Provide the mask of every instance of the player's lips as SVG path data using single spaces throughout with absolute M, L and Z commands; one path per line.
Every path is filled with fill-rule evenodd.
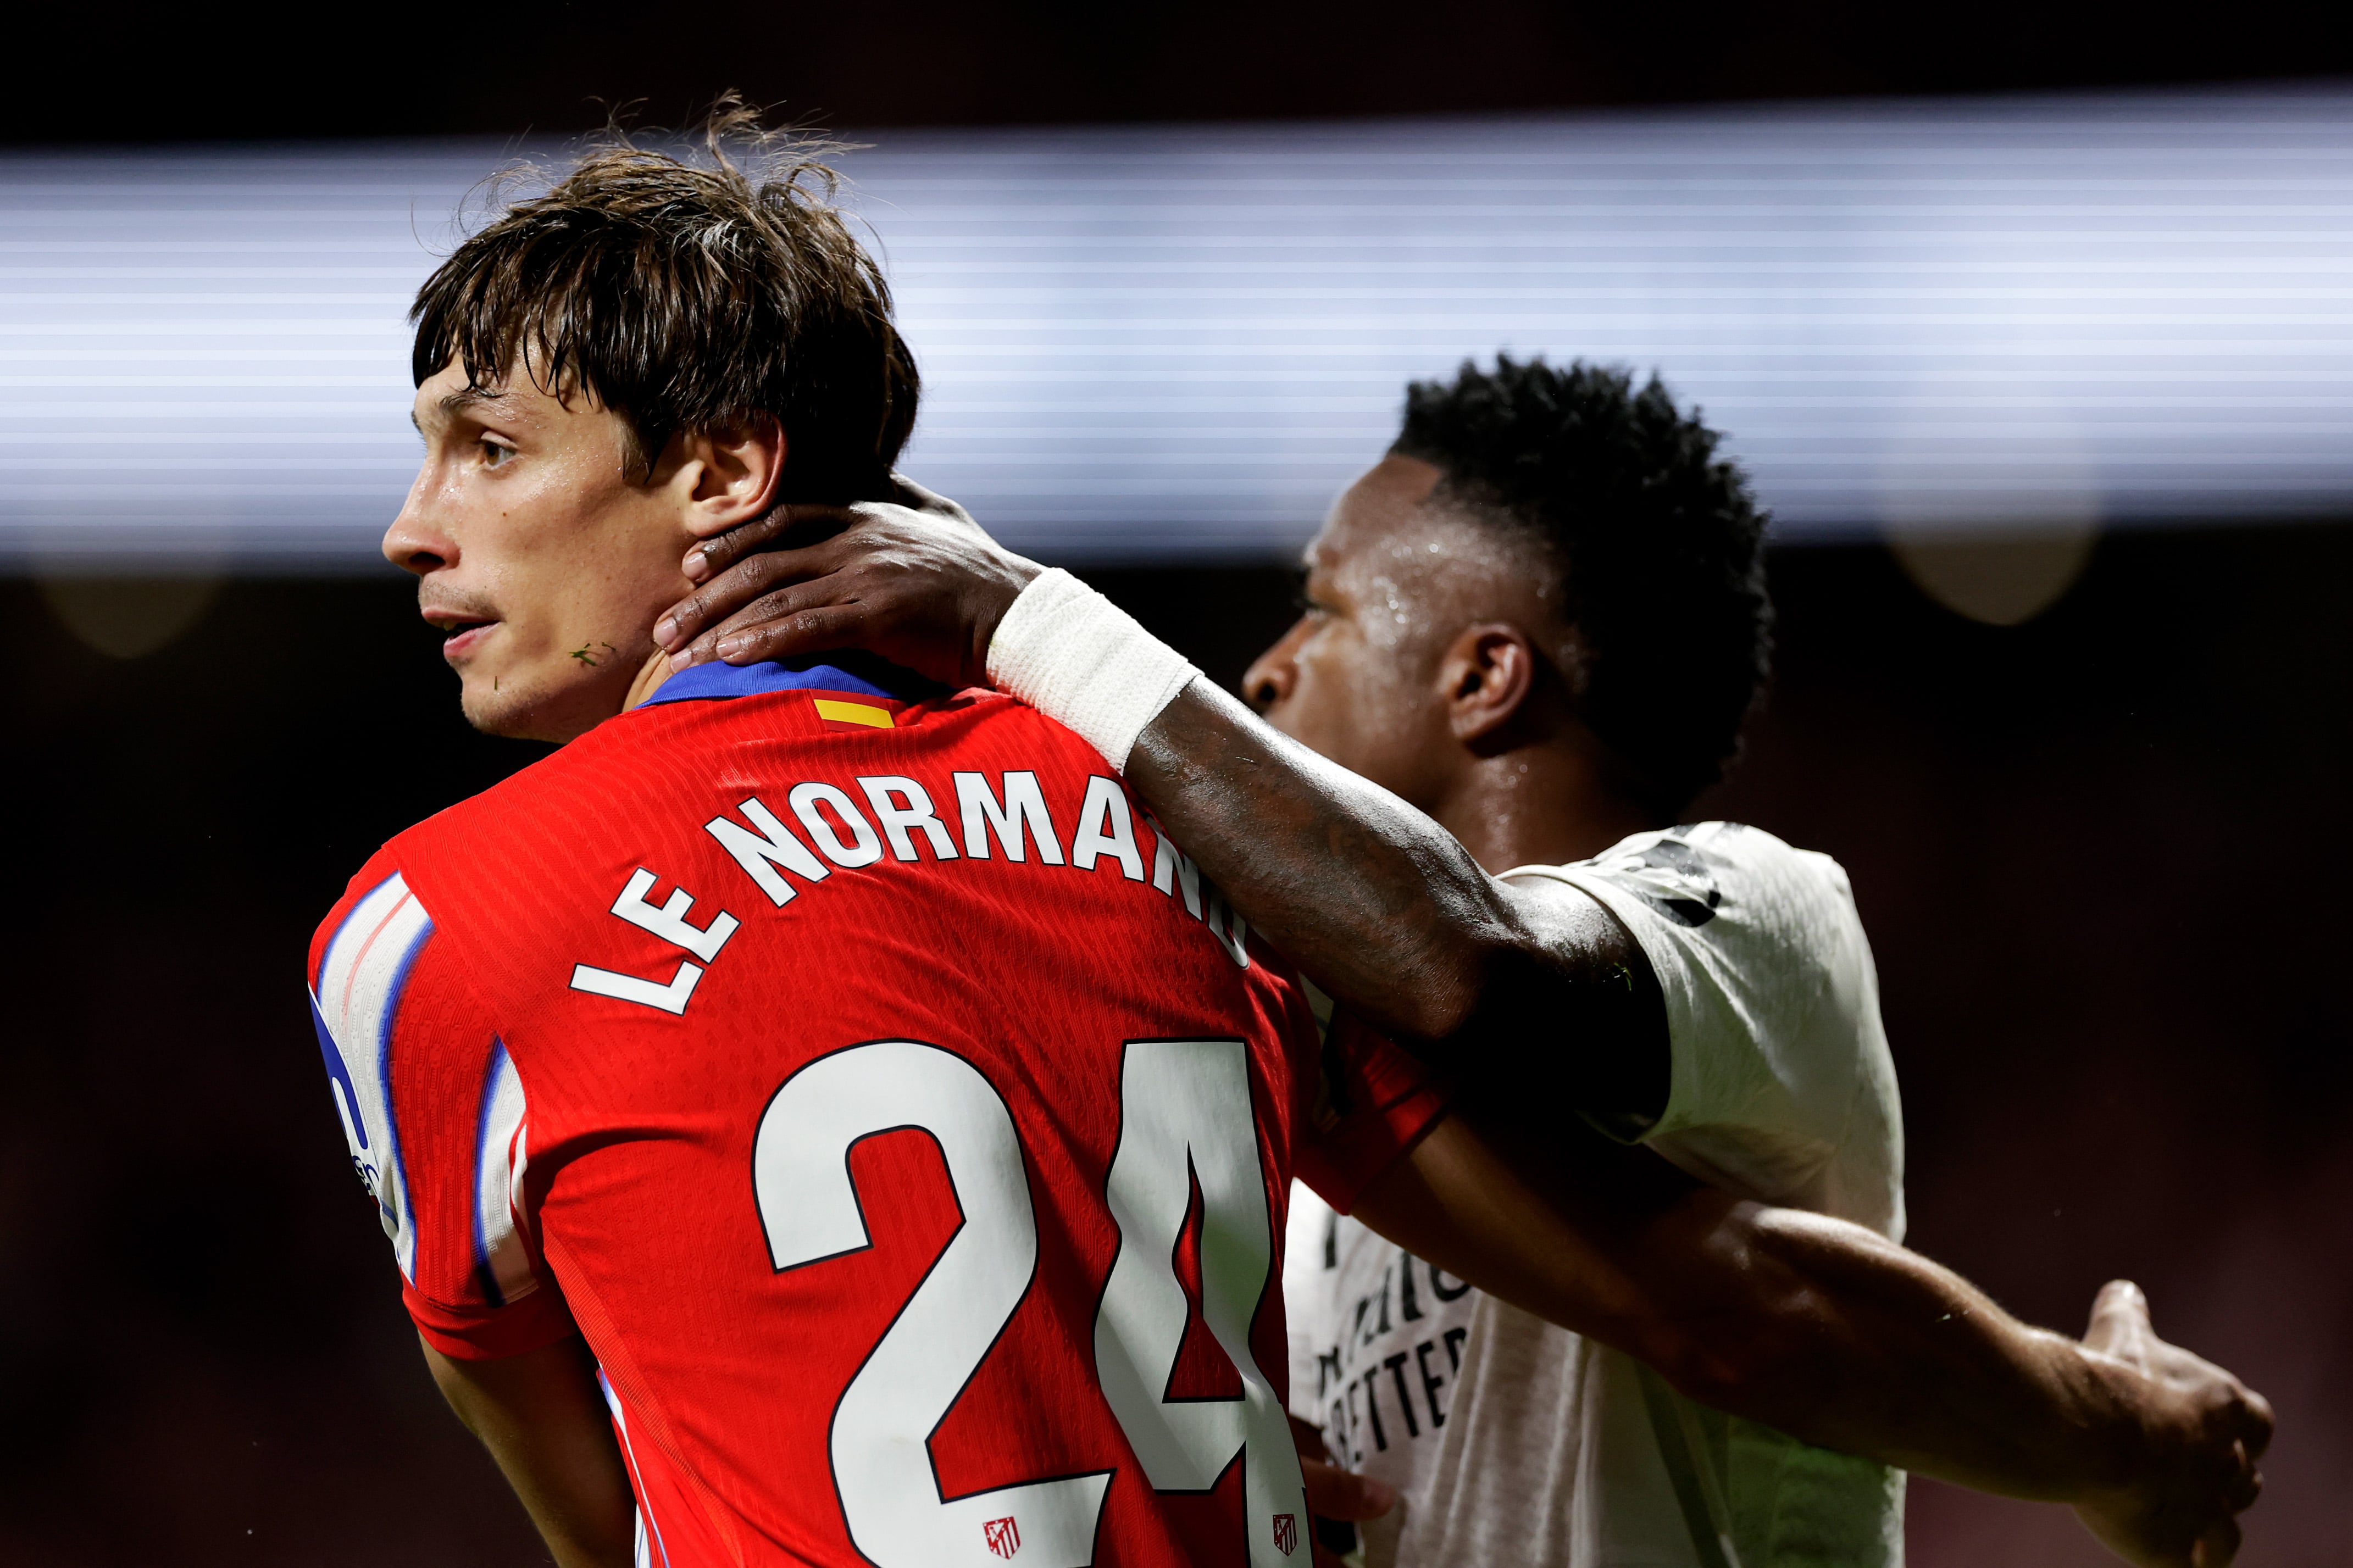
M 452 660 L 459 658 L 478 646 L 501 623 L 494 619 L 469 616 L 428 614 L 426 618 L 445 633 L 444 658 Z

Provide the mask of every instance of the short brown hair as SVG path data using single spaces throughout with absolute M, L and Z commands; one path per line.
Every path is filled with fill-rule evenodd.
M 840 501 L 887 494 L 887 479 L 913 425 L 921 384 L 912 355 L 893 327 L 889 287 L 836 205 L 838 183 L 822 145 L 758 132 L 756 114 L 724 101 L 702 134 L 710 163 L 695 164 L 614 138 L 543 195 L 512 202 L 437 268 L 413 303 L 413 377 L 419 384 L 455 359 L 475 388 L 500 382 L 521 367 L 543 389 L 565 397 L 580 391 L 620 416 L 634 438 L 633 460 L 649 474 L 670 438 L 770 413 L 782 422 L 789 447 L 782 484 L 793 499 Z M 726 151 L 748 143 L 750 174 Z

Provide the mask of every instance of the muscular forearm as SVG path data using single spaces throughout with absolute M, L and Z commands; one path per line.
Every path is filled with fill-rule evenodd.
M 1452 1118 L 1376 1184 L 1356 1211 L 1374 1229 L 1503 1300 L 1644 1360 L 1688 1395 L 1811 1442 L 1988 1490 L 2081 1503 L 2135 1478 L 2148 1401 L 2159 1394 L 2147 1379 L 2066 1339 L 2020 1324 L 1953 1273 L 1861 1227 L 1669 1180 L 1630 1202 L 1644 1179 L 1632 1158 L 1601 1182 L 1588 1169 L 1556 1181 L 1529 1175 L 1547 1163 Z
M 1388 792 L 1278 733 L 1205 681 L 1196 680 L 1142 731 L 1126 763 L 1130 785 L 1255 927 L 1325 990 L 1366 1020 L 1456 1068 L 1486 1065 L 1495 1051 L 1569 1105 L 1655 1111 L 1662 1094 L 1647 1079 L 1663 1073 L 1663 1016 L 1648 966 L 1623 927 L 1589 900 L 1523 893 L 1489 875 L 1443 826 Z
M 1131 786 L 1251 923 L 1335 995 L 1381 1027 L 1421 1040 L 1452 1036 L 1476 1012 L 1489 971 L 1525 946 L 1518 922 L 1493 880 L 1450 834 L 1393 795 L 1261 724 L 1231 698 L 1198 679 L 1142 731 L 1126 767 Z
M 1683 1391 L 1810 1441 L 1970 1487 L 2025 1498 L 2077 1502 L 2129 1484 L 2137 1472 L 2141 1412 L 2154 1391 L 2144 1377 L 2065 1337 L 2021 1323 L 1953 1272 L 1857 1226 L 1811 1214 L 1733 1203 L 1698 1240 L 1697 1265 L 1678 1325 L 1683 1332 L 1717 1344 L 1769 1322 L 1757 1351 L 1739 1355 L 1723 1378 L 1704 1373 Z

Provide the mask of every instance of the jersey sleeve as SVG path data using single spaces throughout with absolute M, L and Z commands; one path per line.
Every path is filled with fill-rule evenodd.
M 516 1355 L 558 1342 L 575 1330 L 533 1241 L 524 1192 L 529 1131 L 524 1089 L 493 1025 L 476 999 L 460 958 L 389 857 L 381 855 L 361 875 L 314 938 L 309 970 L 313 1016 L 332 1098 L 353 1163 L 394 1250 L 407 1309 L 428 1343 L 457 1360 Z
M 1414 1144 L 1444 1113 L 1450 1098 L 1444 1084 L 1423 1063 L 1345 1012 L 1310 984 L 1307 988 L 1321 1036 L 1316 1099 L 1304 1137 L 1294 1152 L 1294 1174 L 1339 1213 L 1346 1215 L 1369 1182 Z
M 1828 857 L 1796 849 L 1761 830 L 1725 822 L 1636 835 L 1593 861 L 1505 873 L 1565 881 L 1604 905 L 1630 930 L 1657 976 L 1665 1004 L 1672 1062 L 1670 1099 L 1657 1121 L 1646 1128 L 1602 1130 L 1647 1142 L 1704 1180 L 1778 1202 L 1802 1192 L 1848 1139 L 1859 1109 L 1894 1104 L 1893 1072 L 1879 1017 L 1875 971 L 1844 872 Z

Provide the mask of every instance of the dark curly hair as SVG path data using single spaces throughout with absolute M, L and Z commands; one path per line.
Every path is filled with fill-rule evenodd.
M 1772 613 L 1761 561 L 1766 520 L 1738 467 L 1715 456 L 1720 437 L 1703 423 L 1697 407 L 1685 416 L 1655 374 L 1638 390 L 1629 370 L 1574 363 L 1564 368 L 1500 355 L 1492 373 L 1466 361 L 1452 383 L 1414 383 L 1408 390 L 1403 430 L 1390 450 L 1437 466 L 1444 475 L 1439 493 L 1482 518 L 1539 539 L 1554 560 L 1563 591 L 1563 618 L 1580 642 L 1581 670 L 1571 675 L 1579 716 L 1630 767 L 1643 802 L 1669 821 L 1725 772 L 1769 666 Z

